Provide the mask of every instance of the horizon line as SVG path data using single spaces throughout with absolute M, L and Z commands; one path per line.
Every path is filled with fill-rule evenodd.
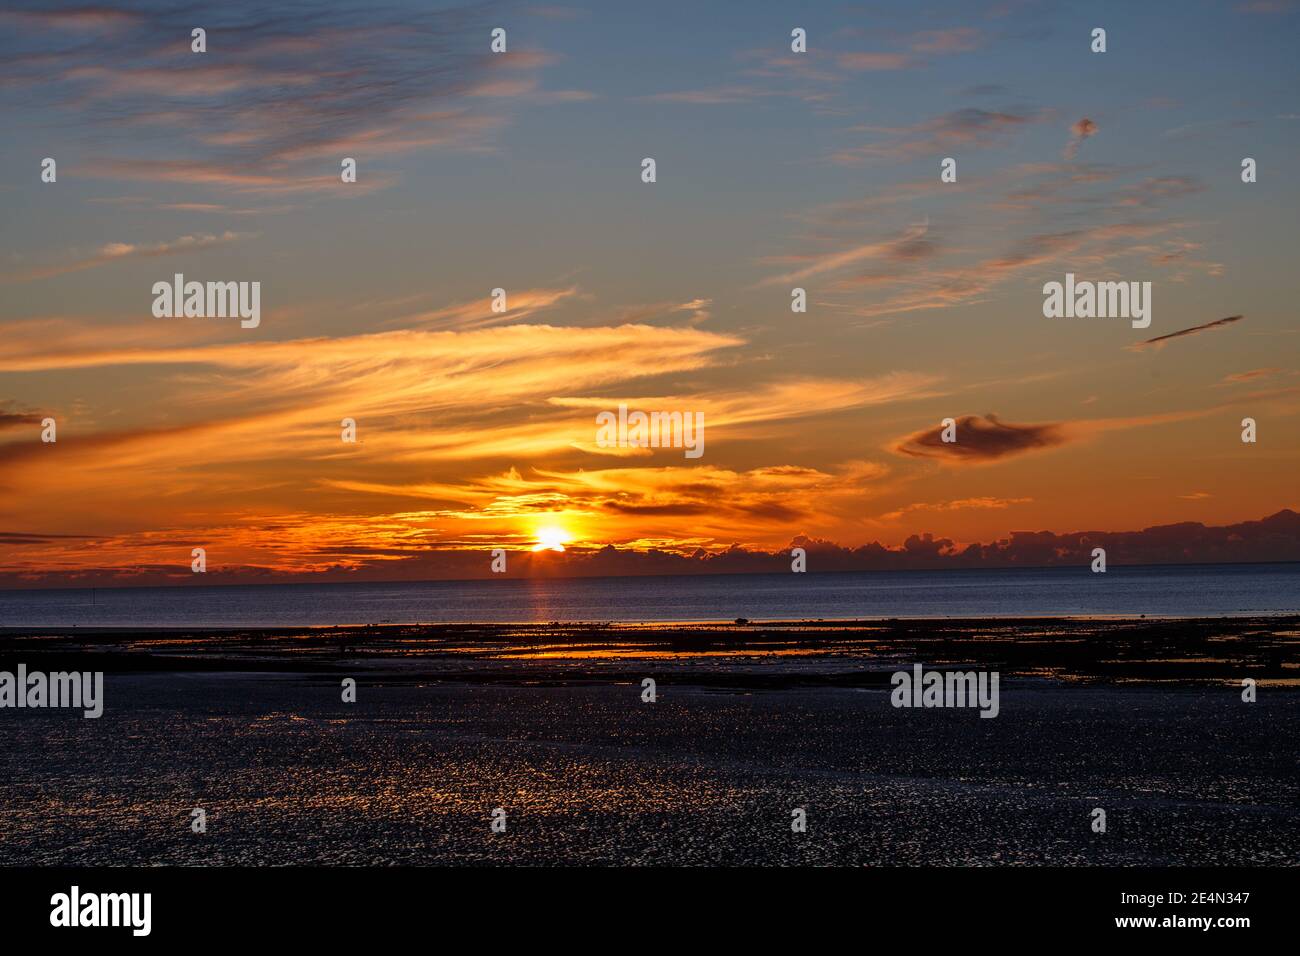
M 659 573 L 607 575 L 599 574 L 510 575 L 506 573 L 470 578 L 438 578 L 414 579 L 231 582 L 204 584 L 177 581 L 146 584 L 10 587 L 0 583 L 0 592 L 43 591 L 145 590 L 167 588 L 191 588 L 284 587 L 305 586 L 328 587 L 334 586 L 463 584 L 489 582 L 612 580 L 651 578 L 692 578 L 764 576 L 784 576 L 795 572 L 741 570 L 665 574 Z M 1025 571 L 1088 570 L 1087 563 L 1080 565 L 1017 565 L 933 568 L 847 568 L 800 572 L 807 575 L 939 573 Z M 1203 567 L 1248 567 L 1266 565 L 1300 565 L 1300 559 L 1258 561 L 1166 562 L 1143 564 L 1108 563 L 1108 568 L 1145 569 Z

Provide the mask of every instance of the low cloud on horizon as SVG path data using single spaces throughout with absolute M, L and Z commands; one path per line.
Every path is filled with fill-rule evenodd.
M 1105 547 L 1111 569 L 1132 565 L 1300 561 L 1300 513 L 1286 509 L 1261 519 L 1220 526 L 1191 522 L 1154 526 L 1137 531 L 1079 531 L 1075 532 L 1017 531 L 988 543 L 961 544 L 929 532 L 909 536 L 899 548 L 875 542 L 851 548 L 798 534 L 786 548 L 769 552 L 736 545 L 720 550 L 696 549 L 692 554 L 658 549 L 635 550 L 607 545 L 600 548 L 571 548 L 564 552 L 533 552 L 522 544 L 510 548 L 507 574 L 491 574 L 483 547 L 430 550 L 399 556 L 385 549 L 375 554 L 374 559 L 356 568 L 336 567 L 313 573 L 275 571 L 266 567 L 210 567 L 203 585 L 325 583 L 552 577 L 648 576 L 675 574 L 789 573 L 791 547 L 806 549 L 809 572 L 928 570 L 987 568 L 1090 567 L 1092 548 Z M 74 572 L 0 570 L 0 589 L 186 585 L 195 579 L 188 566 L 179 564 L 124 568 L 87 568 Z

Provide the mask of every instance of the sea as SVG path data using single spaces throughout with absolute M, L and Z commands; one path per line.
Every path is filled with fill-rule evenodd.
M 1251 616 L 1300 612 L 1300 563 L 1110 567 L 1104 574 L 1087 568 L 1062 568 L 541 579 L 496 579 L 465 581 L 72 589 L 0 590 L 0 627 L 233 628 L 432 623 L 641 622 L 840 620 L 896 618 L 997 618 L 1046 616 L 1179 617 Z

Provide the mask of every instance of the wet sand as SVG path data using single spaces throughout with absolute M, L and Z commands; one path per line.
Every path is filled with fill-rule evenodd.
M 0 667 L 19 660 L 48 669 L 69 666 L 113 672 L 232 670 L 344 671 L 359 668 L 401 679 L 446 679 L 492 683 L 502 680 L 602 680 L 644 673 L 646 661 L 659 661 L 724 682 L 786 687 L 805 683 L 877 687 L 896 668 L 919 660 L 929 664 L 999 669 L 1005 676 L 1042 676 L 1065 681 L 1236 682 L 1247 676 L 1274 683 L 1300 682 L 1300 615 L 1202 619 L 1104 619 L 1063 618 L 768 622 L 634 625 L 602 623 L 506 625 L 412 625 L 164 631 L 109 629 L 0 629 Z
M 1300 690 L 1295 689 L 1297 619 L 1266 620 L 938 622 L 680 627 L 379 628 L 222 634 L 3 635 L 0 667 L 104 669 L 106 708 L 97 721 L 64 711 L 0 711 L 0 864 L 836 864 L 1296 865 L 1300 860 Z M 915 661 L 1001 670 L 1001 713 L 989 720 L 968 709 L 896 709 L 889 704 L 888 674 Z M 358 680 L 358 701 L 342 703 L 339 682 L 348 675 Z M 1241 702 L 1241 677 L 1259 679 L 1259 701 Z M 193 807 L 208 811 L 208 833 L 189 832 Z M 791 833 L 791 809 L 807 810 L 808 833 Z M 1091 832 L 1092 808 L 1107 810 L 1107 833 Z M 489 830 L 494 807 L 508 811 L 506 833 Z M 641 701 L 643 676 L 657 680 L 657 702 Z

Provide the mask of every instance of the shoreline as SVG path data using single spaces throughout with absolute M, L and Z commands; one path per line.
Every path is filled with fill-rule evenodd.
M 1099 614 L 1060 614 L 906 615 L 806 618 L 720 619 L 716 618 L 619 620 L 591 619 L 495 621 L 393 621 L 290 625 L 279 624 L 227 625 L 212 624 L 116 625 L 43 624 L 39 625 L 0 625 L 0 638 L 44 635 L 119 636 L 129 634 L 171 635 L 227 635 L 235 633 L 279 634 L 338 631 L 377 631 L 381 629 L 584 628 L 637 631 L 658 628 L 698 628 L 721 629 L 767 627 L 792 628 L 876 627 L 902 621 L 911 624 L 948 624 L 972 622 L 1021 623 L 1033 622 L 1130 623 L 1149 623 L 1291 619 L 1300 624 L 1300 610 L 1283 610 L 1266 612 L 1244 611 L 1213 615 L 1122 612 Z
M 1131 617 L 908 618 L 844 621 L 770 621 L 739 623 L 400 624 L 250 628 L 0 628 L 0 669 L 19 662 L 49 670 L 90 669 L 116 673 L 246 671 L 300 673 L 357 671 L 373 678 L 472 682 L 565 681 L 625 681 L 655 672 L 714 685 L 875 687 L 896 669 L 920 661 L 936 667 L 997 670 L 1008 678 L 1033 677 L 1065 682 L 1225 684 L 1249 677 L 1276 687 L 1300 686 L 1300 614 L 1205 618 Z

